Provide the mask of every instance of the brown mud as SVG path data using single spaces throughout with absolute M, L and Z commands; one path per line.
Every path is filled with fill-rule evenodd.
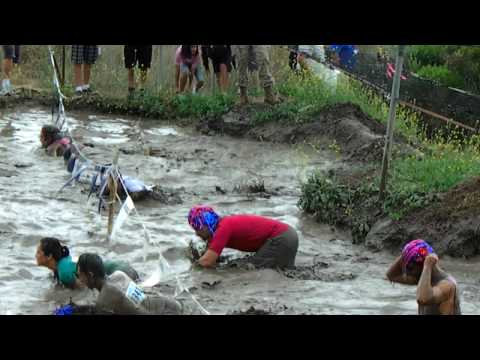
M 0 259 L 3 265 L 0 281 L 5 291 L 15 294 L 15 298 L 2 300 L 1 308 L 16 313 L 46 313 L 69 299 L 71 293 L 53 292 L 45 282 L 47 271 L 32 265 L 39 234 L 51 235 L 66 239 L 76 255 L 88 250 L 129 261 L 146 278 L 157 265 L 160 250 L 191 291 L 210 312 L 220 314 L 235 312 L 248 313 L 298 314 L 303 313 L 346 314 L 409 314 L 417 311 L 413 292 L 405 295 L 405 289 L 392 287 L 383 277 L 394 257 L 378 249 L 398 249 L 397 236 L 382 239 L 380 235 L 367 239 L 368 248 L 352 244 L 351 235 L 340 229 L 319 224 L 298 210 L 299 181 L 312 169 L 343 167 L 347 178 L 349 167 L 366 165 L 363 158 L 345 163 L 327 149 L 334 138 L 345 158 L 355 159 L 356 150 L 375 143 L 381 136 L 381 129 L 362 114 L 357 122 L 355 106 L 339 106 L 320 118 L 317 125 L 305 124 L 297 128 L 269 125 L 254 127 L 250 125 L 224 131 L 211 120 L 199 120 L 201 133 L 181 122 L 175 128 L 165 127 L 166 121 L 142 119 L 140 126 L 150 150 L 148 156 L 137 140 L 139 135 L 134 128 L 139 120 L 71 112 L 67 109 L 75 138 L 92 145 L 84 148 L 88 156 L 101 163 L 110 162 L 112 145 L 125 149 L 120 160 L 123 175 L 137 176 L 148 184 L 158 184 L 180 196 L 183 204 L 138 203 L 141 219 L 152 233 L 151 245 L 145 249 L 141 228 L 135 216 L 126 222 L 118 239 L 112 245 L 104 242 L 105 219 L 97 214 L 94 204 L 86 203 L 86 195 L 73 189 L 60 196 L 56 192 L 68 178 L 62 159 L 51 159 L 38 150 L 38 134 L 41 126 L 52 119 L 48 109 L 35 109 L 33 100 L 22 109 L 1 119 L 0 151 L 4 160 L 0 161 L 0 199 L 4 205 L 1 224 L 3 241 L 0 247 Z M 193 235 L 185 222 L 189 205 L 207 203 L 221 210 L 222 214 L 245 212 L 274 217 L 291 224 L 299 232 L 300 242 L 296 269 L 283 272 L 268 269 L 252 270 L 229 266 L 239 260 L 238 252 L 225 252 L 221 266 L 215 271 L 190 269 L 190 259 L 184 254 Z M 470 208 L 478 206 L 478 196 L 468 201 L 468 194 L 475 193 L 477 185 L 473 183 L 444 198 L 445 207 L 430 208 L 412 215 L 411 221 L 431 215 L 425 226 L 438 226 L 440 236 L 442 220 L 458 221 L 469 216 Z M 479 313 L 477 300 L 480 287 L 474 280 L 478 263 L 443 258 L 448 269 L 467 290 L 463 292 L 466 312 Z M 470 237 L 463 246 L 450 241 L 447 254 L 476 253 L 475 238 Z M 316 141 L 320 144 L 326 137 L 328 141 L 318 150 L 290 146 Z M 175 287 L 174 282 L 167 282 L 151 290 L 172 293 Z M 78 292 L 73 298 L 91 300 L 90 293 Z M 362 177 L 352 170 L 351 182 L 360 181 Z M 336 122 L 335 112 L 343 119 Z M 204 136 L 222 133 L 227 136 Z

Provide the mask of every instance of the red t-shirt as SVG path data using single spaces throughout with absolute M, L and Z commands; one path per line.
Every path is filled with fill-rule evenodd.
M 227 216 L 221 219 L 209 245 L 209 249 L 220 255 L 225 247 L 247 252 L 255 252 L 259 250 L 268 239 L 278 236 L 288 230 L 288 225 L 273 219 L 254 215 L 233 215 Z

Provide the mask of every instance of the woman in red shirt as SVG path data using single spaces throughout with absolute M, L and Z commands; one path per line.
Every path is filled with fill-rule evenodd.
M 190 211 L 188 217 L 189 224 L 200 238 L 207 242 L 208 246 L 207 250 L 197 263 L 204 267 L 214 267 L 217 260 L 224 248 L 230 248 L 242 251 L 256 253 L 247 260 L 256 267 L 281 268 L 293 268 L 295 264 L 295 259 L 298 248 L 298 237 L 296 231 L 288 225 L 273 219 L 254 215 L 235 215 L 220 217 L 211 207 L 203 206 L 195 206 Z

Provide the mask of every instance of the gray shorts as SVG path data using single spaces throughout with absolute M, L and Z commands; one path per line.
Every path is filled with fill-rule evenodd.
M 299 244 L 297 232 L 293 228 L 289 227 L 288 230 L 276 237 L 267 240 L 265 243 L 252 257 L 248 258 L 248 262 L 259 268 L 295 268 L 295 260 Z

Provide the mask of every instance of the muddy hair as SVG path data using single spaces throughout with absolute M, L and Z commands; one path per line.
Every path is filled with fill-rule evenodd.
M 69 256 L 69 250 L 67 246 L 63 246 L 58 239 L 46 237 L 40 240 L 41 248 L 46 257 L 51 255 L 57 263 L 63 258 Z M 54 274 L 54 279 L 60 282 L 58 273 L 55 269 Z
M 77 272 L 82 272 L 86 274 L 91 272 L 95 279 L 103 279 L 106 277 L 106 273 L 104 265 L 102 259 L 99 255 L 91 253 L 85 253 L 80 256 L 77 263 Z
M 58 127 L 50 125 L 44 125 L 41 130 L 41 137 L 45 139 L 45 144 L 41 145 L 45 148 L 47 147 L 57 140 L 62 138 L 62 135 L 60 130 Z
M 57 262 L 63 258 L 69 256 L 70 253 L 68 247 L 61 244 L 59 240 L 55 238 L 46 237 L 40 240 L 41 248 L 46 257 L 51 255 Z
M 63 156 L 65 163 L 69 163 L 68 162 L 70 159 L 72 155 L 72 151 L 71 147 L 68 147 L 63 154 Z

